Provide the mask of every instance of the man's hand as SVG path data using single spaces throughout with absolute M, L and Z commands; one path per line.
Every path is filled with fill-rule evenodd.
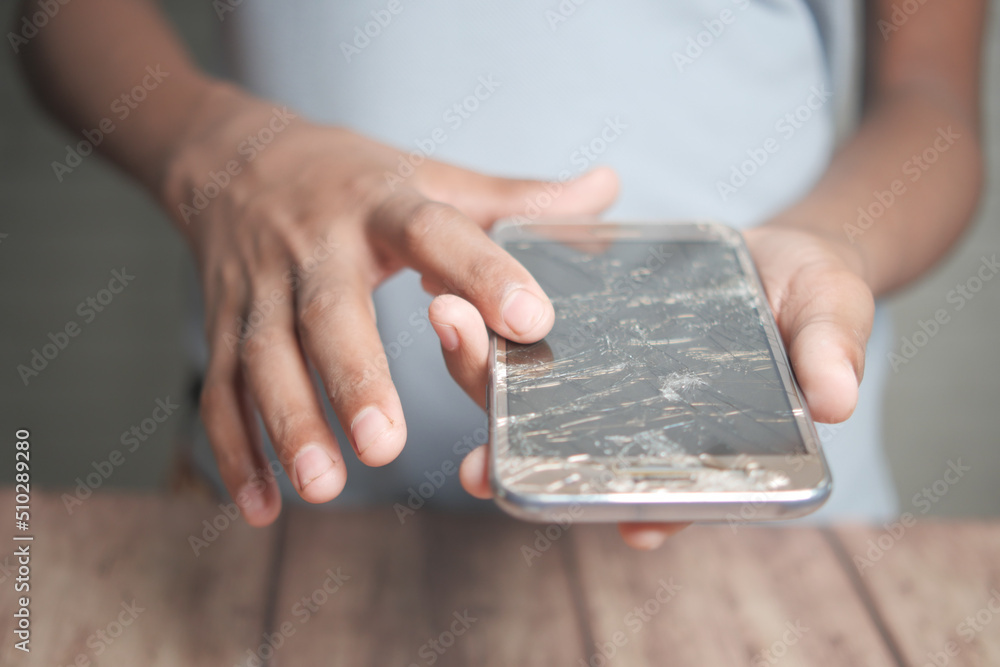
M 317 504 L 336 497 L 347 481 L 341 450 L 325 417 L 309 368 L 314 368 L 357 456 L 368 465 L 381 466 L 396 458 L 406 439 L 405 421 L 376 326 L 371 291 L 403 266 L 420 271 L 425 288 L 457 294 L 495 331 L 515 341 L 532 342 L 545 336 L 555 318 L 549 300 L 527 270 L 489 239 L 485 231 L 496 219 L 518 213 L 552 184 L 490 177 L 428 160 L 406 178 L 399 173 L 401 152 L 342 129 L 311 124 L 225 86 L 200 107 L 184 142 L 169 164 L 162 197 L 194 250 L 202 281 L 210 355 L 201 402 L 201 414 L 225 483 L 249 523 L 262 526 L 275 520 L 281 500 L 262 453 L 256 415 L 260 416 L 283 466 L 301 497 Z M 554 215 L 593 215 L 615 200 L 618 179 L 609 170 L 599 169 L 561 186 L 547 213 Z M 241 167 L 226 186 L 207 187 L 212 175 L 227 171 L 227 164 Z
M 776 226 L 761 226 L 745 234 L 812 416 L 821 422 L 839 422 L 848 418 L 854 409 L 864 364 L 864 352 L 874 313 L 872 294 L 861 277 L 862 259 L 851 246 L 794 229 Z M 457 295 L 443 294 L 433 300 L 428 315 L 440 339 L 447 366 L 458 383 L 480 406 L 484 406 L 488 358 L 488 336 L 486 326 L 475 307 Z M 637 549 L 653 549 L 667 538 L 688 524 L 621 524 L 620 530 L 626 542 Z M 460 479 L 468 492 L 477 497 L 490 498 L 486 445 L 470 453 L 461 466 Z
M 839 423 L 851 416 L 857 403 L 859 385 L 864 372 L 865 350 L 874 318 L 874 297 L 864 278 L 865 270 L 864 259 L 857 247 L 846 242 L 790 227 L 764 225 L 746 232 L 745 237 L 755 262 L 795 373 L 813 418 L 822 423 Z

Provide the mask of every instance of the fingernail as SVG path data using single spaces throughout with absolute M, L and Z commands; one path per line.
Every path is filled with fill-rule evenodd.
M 526 290 L 520 288 L 513 291 L 507 298 L 502 310 L 502 317 L 505 324 L 516 334 L 525 335 L 532 331 L 544 315 L 545 307 L 541 300 Z
M 299 450 L 294 460 L 294 467 L 299 491 L 303 490 L 312 482 L 331 471 L 333 467 L 333 462 L 327 453 L 318 445 L 310 444 Z
M 245 484 L 236 495 L 235 499 L 236 503 L 245 516 L 252 516 L 258 514 L 265 506 L 264 492 L 265 485 L 262 480 L 254 480 Z
M 352 435 L 359 455 L 365 451 L 392 427 L 393 423 L 381 410 L 374 406 L 369 406 L 362 410 L 355 418 L 351 426 Z
M 641 531 L 632 536 L 632 546 L 637 549 L 647 551 L 651 551 L 660 547 L 666 541 L 666 534 L 660 531 L 650 529 Z
M 459 347 L 460 341 L 457 330 L 454 326 L 447 324 L 443 324 L 431 321 L 434 328 L 438 335 L 445 350 L 450 351 L 454 351 Z

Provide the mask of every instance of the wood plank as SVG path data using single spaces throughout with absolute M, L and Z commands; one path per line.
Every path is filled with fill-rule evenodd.
M 421 509 L 401 526 L 390 508 L 353 513 L 330 513 L 297 508 L 291 516 L 272 629 L 288 639 L 273 655 L 274 666 L 320 664 L 369 665 L 491 665 L 545 666 L 574 663 L 582 656 L 582 637 L 560 549 L 554 548 L 528 564 L 520 549 L 535 542 L 538 527 L 497 515 L 442 515 Z M 315 611 L 305 615 L 301 602 L 321 589 L 338 568 L 349 578 L 336 593 L 316 597 Z M 429 643 L 439 640 L 443 653 Z M 457 620 L 468 613 L 465 625 Z
M 673 667 L 717 665 L 804 665 L 881 667 L 896 664 L 846 574 L 821 532 L 811 529 L 741 528 L 736 535 L 726 526 L 696 526 L 673 538 L 658 552 L 637 554 L 626 550 L 612 527 L 588 526 L 573 529 L 573 540 L 581 580 L 585 582 L 584 603 L 593 632 L 588 660 L 594 667 L 604 664 L 602 658 L 613 654 L 607 665 L 660 665 L 669 663 Z M 657 601 L 666 597 L 661 581 L 682 587 L 668 602 Z M 635 609 L 646 607 L 645 615 Z
M 264 628 L 265 602 L 275 531 L 250 528 L 241 521 L 228 522 L 217 505 L 130 494 L 96 493 L 70 514 L 57 494 L 34 492 L 32 497 L 31 528 L 31 642 L 30 655 L 15 649 L 12 624 L 15 601 L 10 580 L 4 581 L 0 604 L 0 664 L 11 665 L 67 666 L 72 665 L 232 665 Z M 10 528 L 13 518 L 13 495 L 9 487 L 0 491 L 0 515 L 11 520 L 4 528 L 0 562 L 13 551 Z M 202 535 L 205 519 L 224 528 L 196 557 L 188 536 Z
M 843 546 L 845 560 L 854 564 L 860 580 L 869 592 L 873 606 L 879 611 L 907 664 L 921 667 L 926 664 L 954 667 L 1000 665 L 1000 524 L 980 522 L 945 523 L 922 521 L 910 526 L 898 525 L 893 531 L 858 526 L 837 528 L 834 532 Z

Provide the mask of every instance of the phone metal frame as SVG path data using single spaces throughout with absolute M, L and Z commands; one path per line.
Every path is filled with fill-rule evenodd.
M 805 449 L 805 454 L 753 455 L 753 470 L 783 476 L 788 481 L 780 488 L 763 489 L 750 482 L 746 455 L 710 457 L 712 463 L 699 468 L 659 466 L 648 473 L 641 467 L 628 472 L 663 484 L 657 491 L 556 493 L 537 491 L 555 476 L 609 474 L 615 459 L 609 457 L 607 463 L 576 464 L 561 457 L 509 457 L 506 390 L 506 340 L 491 332 L 488 370 L 487 405 L 490 418 L 490 480 L 496 503 L 509 514 L 521 519 L 540 522 L 565 521 L 597 522 L 724 521 L 750 522 L 794 518 L 815 511 L 826 501 L 832 489 L 831 476 L 811 417 L 794 375 L 755 267 L 741 233 L 727 226 L 712 222 L 616 223 L 576 219 L 529 223 L 502 221 L 493 228 L 492 237 L 501 246 L 508 241 L 539 239 L 587 242 L 615 240 L 647 240 L 651 242 L 716 241 L 724 243 L 734 249 L 751 289 L 755 290 L 761 307 L 757 308 Z M 697 486 L 701 477 L 724 481 L 725 491 L 708 485 L 708 490 L 684 490 L 684 486 Z M 620 466 L 614 474 L 623 474 Z

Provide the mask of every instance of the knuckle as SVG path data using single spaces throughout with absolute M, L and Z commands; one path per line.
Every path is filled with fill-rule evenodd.
M 268 420 L 274 432 L 275 445 L 281 447 L 296 440 L 298 435 L 302 433 L 311 420 L 311 416 L 301 410 L 282 407 L 273 411 Z
M 242 471 L 247 468 L 249 455 L 243 450 L 224 445 L 217 439 L 212 444 L 212 449 L 219 471 L 227 485 L 234 484 L 230 488 L 234 493 L 253 477 L 248 477 Z
M 406 223 L 403 228 L 404 242 L 408 250 L 414 253 L 422 253 L 428 251 L 436 238 L 449 226 L 460 218 L 458 211 L 448 205 L 428 200 L 421 202 L 414 206 Z
M 240 206 L 240 217 L 245 220 L 264 221 L 289 221 L 291 217 L 291 212 L 285 198 L 269 192 L 265 192 L 247 196 Z
M 387 379 L 389 371 L 387 358 L 382 354 L 372 359 L 364 360 L 354 365 L 331 370 L 328 374 L 328 380 L 326 384 L 328 397 L 332 403 L 362 396 L 370 393 L 373 388 L 378 386 Z
M 473 295 L 483 292 L 491 292 L 497 285 L 507 283 L 511 267 L 506 257 L 486 254 L 478 257 L 464 266 L 459 277 L 462 282 L 462 291 Z
M 348 300 L 347 290 L 329 287 L 305 289 L 299 299 L 298 314 L 299 320 L 306 329 L 317 329 L 330 322 L 336 313 Z
M 373 208 L 388 198 L 391 192 L 383 174 L 376 171 L 363 170 L 347 177 L 343 182 L 341 190 L 344 198 L 356 207 L 365 209 Z
M 841 299 L 857 308 L 862 308 L 866 321 L 870 323 L 874 316 L 875 306 L 875 301 L 873 293 L 869 286 L 862 278 L 851 272 L 846 272 L 838 282 Z
M 283 344 L 286 336 L 275 327 L 271 326 L 261 326 L 251 331 L 241 339 L 239 350 L 240 358 L 244 364 L 257 360 L 267 355 Z
M 245 292 L 244 272 L 242 266 L 237 261 L 223 261 L 215 264 L 210 271 L 210 277 L 206 282 L 206 291 L 218 295 L 220 301 L 227 303 L 237 300 Z
M 541 184 L 537 181 L 520 179 L 495 179 L 495 188 L 498 195 L 520 198 L 521 197 L 531 197 L 538 191 Z

